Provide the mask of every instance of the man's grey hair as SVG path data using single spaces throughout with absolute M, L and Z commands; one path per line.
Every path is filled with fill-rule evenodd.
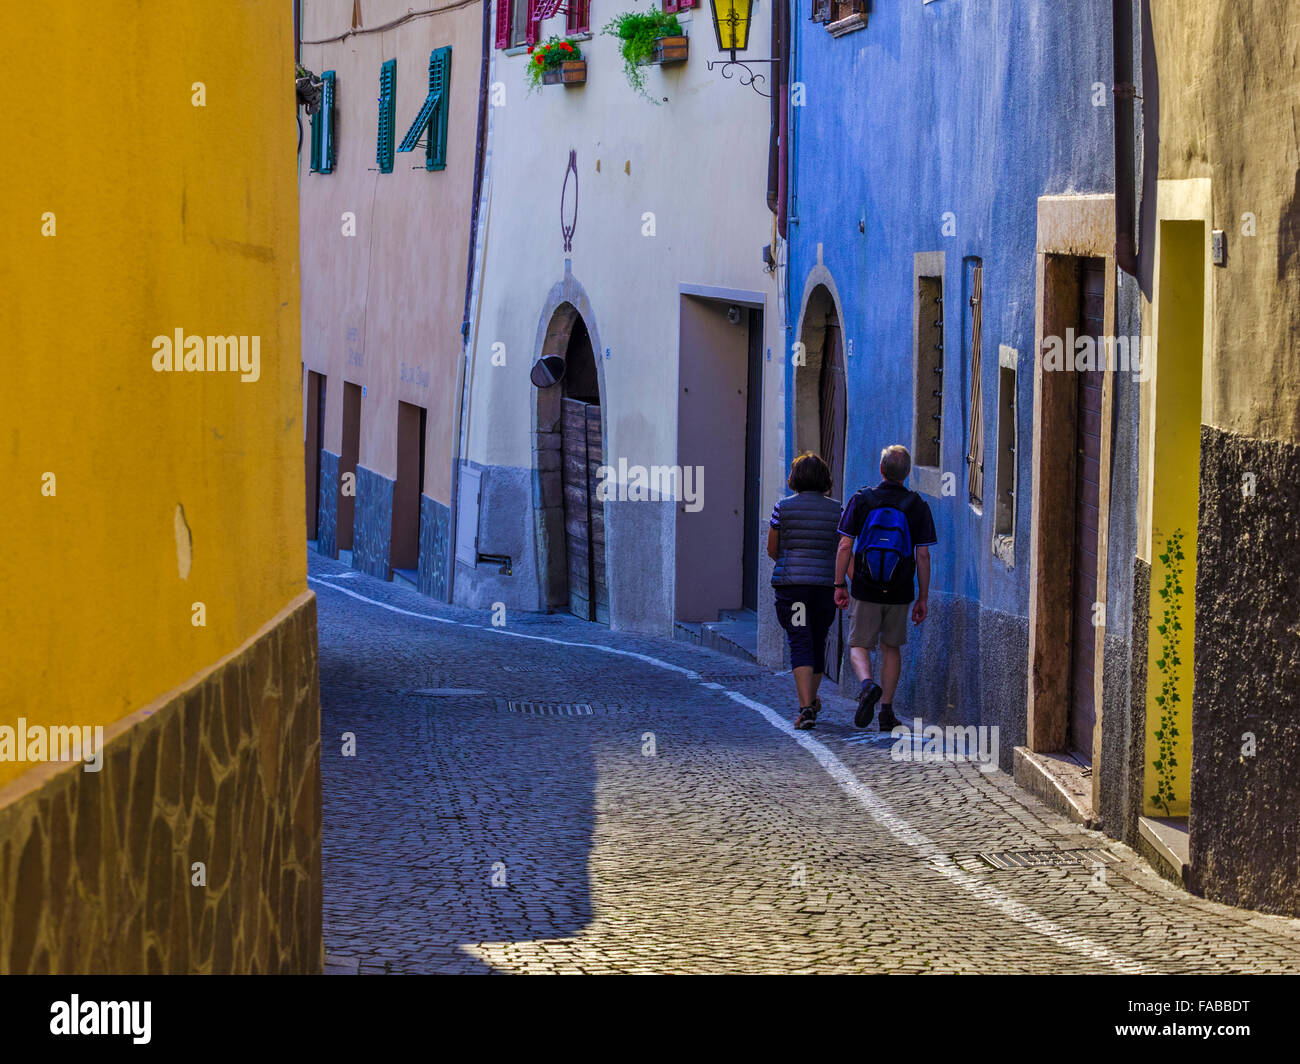
M 901 483 L 905 481 L 910 471 L 912 462 L 910 454 L 907 448 L 899 443 L 885 447 L 881 452 L 880 467 L 882 475 L 888 480 Z

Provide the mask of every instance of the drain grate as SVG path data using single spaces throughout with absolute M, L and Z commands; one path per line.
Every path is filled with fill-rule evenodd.
M 507 701 L 507 709 L 512 712 L 536 716 L 593 716 L 593 709 L 591 705 L 586 703 L 571 703 L 516 701 Z
M 1011 851 L 976 854 L 979 859 L 994 868 L 1001 870 L 1021 870 L 1056 867 L 1071 867 L 1092 868 L 1099 863 L 1114 863 L 1118 859 L 1107 851 L 1099 849 L 1079 848 L 1066 850 Z

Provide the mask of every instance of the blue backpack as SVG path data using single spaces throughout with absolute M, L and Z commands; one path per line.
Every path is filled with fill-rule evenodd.
M 880 506 L 870 510 L 862 528 L 854 542 L 854 572 L 882 589 L 890 585 L 904 560 L 912 558 L 913 550 L 909 525 L 905 514 L 893 506 Z

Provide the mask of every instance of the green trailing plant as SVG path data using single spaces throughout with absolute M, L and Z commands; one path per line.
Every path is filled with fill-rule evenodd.
M 1168 536 L 1164 551 L 1158 558 L 1164 570 L 1164 584 L 1156 590 L 1163 604 L 1161 623 L 1155 627 L 1160 639 L 1160 655 L 1155 664 L 1160 673 L 1161 687 L 1154 700 L 1160 714 L 1159 728 L 1152 733 L 1159 746 L 1158 757 L 1152 762 L 1157 774 L 1156 792 L 1149 800 L 1170 815 L 1170 804 L 1176 797 L 1174 781 L 1178 763 L 1175 752 L 1179 731 L 1177 727 L 1178 705 L 1182 700 L 1178 687 L 1181 645 L 1180 600 L 1185 592 L 1183 584 L 1184 570 L 1183 532 L 1180 528 Z
M 582 60 L 583 56 L 577 42 L 572 39 L 553 36 L 545 42 L 529 48 L 530 59 L 527 65 L 527 75 L 531 91 L 543 84 L 543 76 L 546 72 L 556 69 L 564 62 Z
M 659 38 L 682 35 L 683 31 L 676 14 L 668 13 L 656 9 L 643 12 L 634 11 L 621 13 L 609 21 L 601 32 L 619 39 L 625 74 L 630 85 L 640 94 L 649 98 L 645 90 L 645 66 L 653 55 L 655 41 Z

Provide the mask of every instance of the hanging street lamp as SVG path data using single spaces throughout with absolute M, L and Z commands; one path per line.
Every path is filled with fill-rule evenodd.
M 715 35 L 719 51 L 729 52 L 729 59 L 708 61 L 706 65 L 709 70 L 720 64 L 723 78 L 730 79 L 734 72 L 732 68 L 740 68 L 740 84 L 752 86 L 755 92 L 767 99 L 771 96 L 759 89 L 756 83 L 764 81 L 766 76 L 751 69 L 749 63 L 779 63 L 779 58 L 752 59 L 745 61 L 736 59 L 736 52 L 747 50 L 751 23 L 753 0 L 710 0 Z
M 730 52 L 730 62 L 736 62 L 736 52 L 747 49 L 753 0 L 710 0 L 715 33 L 719 50 Z

